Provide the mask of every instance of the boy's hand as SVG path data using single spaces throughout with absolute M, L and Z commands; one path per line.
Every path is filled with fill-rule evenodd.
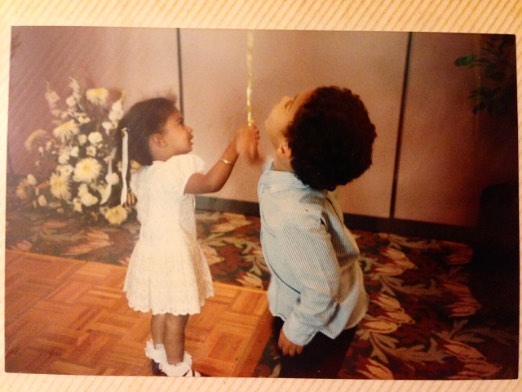
M 302 346 L 295 344 L 289 340 L 286 336 L 283 331 L 283 329 L 281 329 L 278 342 L 278 346 L 281 350 L 283 354 L 284 355 L 288 355 L 291 357 L 301 354 L 303 350 L 303 346 Z
M 259 158 L 258 147 L 259 137 L 260 139 L 259 131 L 255 125 L 254 126 L 241 128 L 238 132 L 236 136 L 236 147 L 238 154 L 246 156 L 251 162 L 256 162 Z

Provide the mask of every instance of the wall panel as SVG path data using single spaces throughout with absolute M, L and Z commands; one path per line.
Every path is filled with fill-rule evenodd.
M 9 159 L 14 173 L 26 173 L 31 167 L 31 163 L 25 160 L 23 143 L 29 134 L 38 128 L 51 129 L 51 117 L 44 97 L 46 82 L 64 99 L 71 93 L 68 86 L 70 76 L 76 78 L 83 87 L 103 87 L 120 91 L 125 89 L 126 97 L 125 106 L 128 107 L 138 100 L 151 96 L 167 94 L 177 94 L 179 90 L 176 31 L 172 29 L 115 28 L 89 27 L 13 27 L 13 37 L 16 47 L 11 57 L 9 111 Z
M 499 142 L 500 146 L 486 143 L 480 131 L 480 118 L 473 115 L 471 109 L 473 102 L 467 98 L 473 88 L 477 87 L 478 76 L 476 70 L 459 68 L 454 65 L 455 59 L 466 54 L 479 51 L 479 35 L 469 34 L 414 34 L 411 55 L 410 75 L 405 110 L 404 133 L 399 171 L 396 218 L 457 225 L 472 226 L 477 223 L 480 195 L 484 186 L 502 179 L 497 175 L 488 173 L 483 160 L 486 154 L 494 162 L 502 158 L 503 144 L 514 142 L 509 139 Z
M 350 88 L 360 96 L 366 104 L 379 135 L 375 145 L 374 164 L 370 170 L 352 184 L 339 191 L 339 197 L 344 210 L 351 213 L 385 217 L 389 210 L 396 136 L 400 105 L 400 98 L 407 40 L 407 34 L 399 33 L 320 32 L 302 31 L 255 31 L 253 57 L 253 112 L 255 120 L 263 133 L 263 123 L 273 105 L 285 95 L 293 96 L 298 92 L 321 85 L 338 85 Z M 246 85 L 247 81 L 246 52 L 247 33 L 243 30 L 182 30 L 181 36 L 185 111 L 187 121 L 195 127 L 195 150 L 214 160 L 218 157 L 226 140 L 230 137 L 235 129 L 246 121 Z M 217 196 L 221 198 L 257 201 L 256 188 L 259 170 L 240 163 L 232 179 Z M 263 137 L 261 143 L 263 150 L 270 152 L 267 138 Z M 198 143 L 198 133 L 205 133 L 205 143 Z
M 176 29 L 80 27 L 19 27 L 12 29 L 14 48 L 11 58 L 8 147 L 10 170 L 18 174 L 28 173 L 31 163 L 26 160 L 23 145 L 27 135 L 38 128 L 51 128 L 50 117 L 44 96 L 46 80 L 64 97 L 70 94 L 67 85 L 71 76 L 87 87 L 103 87 L 126 91 L 126 109 L 140 99 L 173 93 L 182 99 L 186 122 L 194 128 L 194 149 L 210 166 L 220 155 L 235 131 L 246 122 L 246 100 L 247 68 L 246 64 L 247 30 L 179 29 L 180 49 Z M 413 39 L 404 117 L 395 216 L 400 219 L 468 226 L 476 224 L 480 192 L 485 184 L 503 180 L 503 173 L 517 172 L 512 157 L 517 141 L 498 139 L 493 144 L 479 136 L 484 128 L 480 118 L 470 114 L 471 103 L 467 98 L 471 88 L 476 87 L 477 75 L 472 71 L 455 67 L 453 63 L 456 57 L 478 49 L 480 36 L 471 34 L 442 34 L 414 33 Z M 361 178 L 338 190 L 341 207 L 348 213 L 383 218 L 389 218 L 404 74 L 406 69 L 407 33 L 320 31 L 258 30 L 254 34 L 253 67 L 253 116 L 262 133 L 261 148 L 268 153 L 272 150 L 264 134 L 264 121 L 274 104 L 283 96 L 321 85 L 340 85 L 350 88 L 364 100 L 377 129 L 373 166 Z M 261 168 L 240 161 L 226 187 L 213 197 L 257 203 L 256 187 Z

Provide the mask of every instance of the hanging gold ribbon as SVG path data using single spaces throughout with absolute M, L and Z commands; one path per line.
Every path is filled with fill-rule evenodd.
M 252 113 L 252 105 L 251 101 L 252 91 L 252 70 L 253 48 L 254 38 L 252 29 L 247 34 L 247 64 L 248 78 L 246 94 L 247 96 L 247 122 L 248 126 L 252 126 L 254 123 Z

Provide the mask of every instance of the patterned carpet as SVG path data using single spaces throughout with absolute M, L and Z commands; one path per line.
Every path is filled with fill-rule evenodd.
M 496 379 L 517 378 L 518 364 L 518 314 L 502 322 L 491 317 L 492 312 L 487 312 L 470 289 L 474 273 L 471 267 L 472 250 L 469 246 L 451 242 L 402 237 L 397 235 L 353 230 L 362 253 L 361 261 L 365 276 L 365 282 L 371 301 L 368 313 L 361 323 L 338 378 L 361 379 Z M 34 253 L 58 255 L 64 257 L 126 265 L 140 228 L 134 219 L 120 227 L 88 226 L 75 219 L 40 212 L 20 206 L 17 200 L 8 196 L 6 219 L 6 248 Z M 259 218 L 230 213 L 197 211 L 197 220 L 200 243 L 210 265 L 214 280 L 221 282 L 265 289 L 269 279 L 259 243 Z M 275 342 L 271 339 L 256 370 L 256 377 L 278 376 L 278 356 L 275 350 Z

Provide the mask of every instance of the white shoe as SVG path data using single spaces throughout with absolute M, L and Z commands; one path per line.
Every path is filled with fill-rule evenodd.
M 168 361 L 164 345 L 160 345 L 154 346 L 152 339 L 146 342 L 145 355 L 150 359 L 159 365 L 159 369 L 168 376 L 197 377 L 202 376 L 199 372 L 192 370 L 192 356 L 185 351 L 183 357 L 183 361 L 177 364 L 169 364 Z
M 151 339 L 146 342 L 145 355 L 150 359 L 158 363 L 164 362 L 168 362 L 167 360 L 166 351 L 164 345 L 160 344 L 156 346 L 154 346 L 152 339 Z M 185 351 L 183 358 L 183 362 L 187 363 L 192 367 L 192 357 L 189 353 Z
M 198 372 L 193 370 L 189 364 L 185 362 L 181 362 L 176 364 L 162 363 L 160 364 L 160 368 L 167 376 L 172 377 L 199 377 L 202 375 Z
M 188 354 L 185 350 L 183 358 L 183 362 L 189 364 L 187 365 L 192 366 L 192 357 L 189 353 Z

